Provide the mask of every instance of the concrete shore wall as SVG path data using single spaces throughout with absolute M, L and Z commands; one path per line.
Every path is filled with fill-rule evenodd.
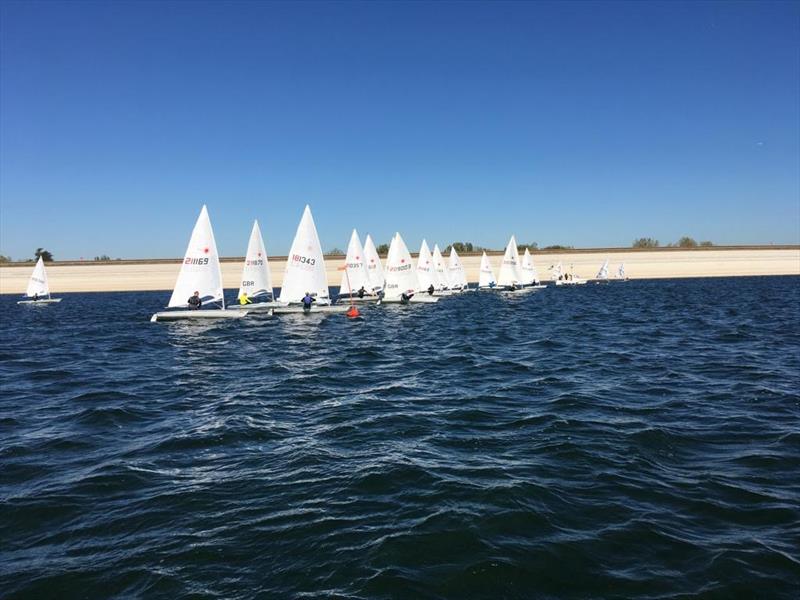
M 534 262 L 543 280 L 550 280 L 549 267 L 561 261 L 565 268 L 584 278 L 593 278 L 604 260 L 609 257 L 611 275 L 615 274 L 619 264 L 624 263 L 628 277 L 635 279 L 694 277 L 779 275 L 800 275 L 800 246 L 783 247 L 637 250 L 613 249 L 554 252 L 538 252 L 534 254 Z M 106 263 L 85 262 L 51 263 L 46 266 L 52 292 L 130 291 L 169 290 L 173 288 L 180 266 L 181 259 L 152 261 L 113 261 Z M 0 265 L 0 294 L 23 294 L 34 263 Z M 238 288 L 242 265 L 240 259 L 223 259 L 222 264 L 223 281 L 226 288 Z M 344 257 L 326 258 L 329 285 L 337 287 L 340 282 Z M 469 282 L 477 283 L 480 258 L 479 254 L 461 256 Z M 275 287 L 281 287 L 285 265 L 285 257 L 270 258 L 270 266 Z M 496 275 L 503 254 L 491 252 L 490 256 Z

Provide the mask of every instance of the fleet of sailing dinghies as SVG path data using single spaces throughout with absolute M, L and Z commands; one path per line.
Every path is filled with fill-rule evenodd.
M 382 264 L 374 243 L 369 233 L 365 239 L 364 250 L 364 255 L 365 263 L 372 291 L 376 293 L 384 288 L 384 273 Z
M 478 289 L 497 289 L 497 283 L 491 263 L 485 251 L 484 251 L 481 258 L 479 273 L 479 278 Z
M 270 314 L 293 313 L 348 312 L 348 316 L 359 316 L 355 308 L 348 309 L 347 303 L 333 304 L 329 295 L 328 281 L 322 249 L 310 207 L 305 207 L 287 258 L 280 297 L 275 299 L 268 257 L 258 221 L 254 221 L 247 248 L 239 289 L 239 304 L 226 309 L 219 256 L 207 208 L 203 205 L 193 229 L 177 280 L 166 310 L 153 315 L 151 321 L 242 318 L 251 312 L 261 310 Z M 416 264 L 399 232 L 393 236 L 384 269 L 371 236 L 367 235 L 363 248 L 356 229 L 351 232 L 338 295 L 350 302 L 376 300 L 380 303 L 436 303 L 440 296 L 469 290 L 465 269 L 455 248 L 451 248 L 447 265 L 437 243 L 431 251 L 426 240 L 422 240 Z M 522 260 L 513 234 L 506 247 L 497 280 L 490 260 L 485 251 L 481 257 L 478 289 L 520 294 L 542 288 L 530 251 L 526 247 Z M 18 304 L 43 304 L 60 302 L 51 298 L 43 259 L 38 259 L 25 295 L 31 300 L 20 300 Z M 579 285 L 587 282 L 571 273 L 565 273 L 561 262 L 550 267 L 556 285 Z M 596 280 L 609 281 L 609 260 L 605 259 Z M 620 264 L 616 279 L 626 281 L 624 265 Z M 308 294 L 314 299 L 310 309 L 302 303 Z
M 171 320 L 225 318 L 237 318 L 245 315 L 246 311 L 224 311 L 224 300 L 220 262 L 207 209 L 204 204 L 193 230 L 187 249 L 168 307 L 180 310 L 158 312 L 151 317 L 152 322 Z M 199 307 L 209 304 L 219 304 L 219 309 L 206 310 Z M 193 308 L 189 301 L 190 297 L 199 297 L 199 303 Z
M 25 296 L 31 299 L 27 300 L 20 300 L 16 304 L 35 305 L 44 305 L 57 303 L 61 301 L 61 298 L 52 298 L 50 294 L 49 286 L 45 266 L 42 257 L 40 256 L 30 277 Z
M 364 252 L 357 232 L 354 228 L 349 242 L 340 285 L 339 298 L 346 297 L 353 301 L 376 301 L 377 297 L 369 277 L 369 273 L 364 260 Z M 363 287 L 363 292 L 359 293 Z
M 306 205 L 287 259 L 281 294 L 278 301 L 284 304 L 299 304 L 307 293 L 314 297 L 318 306 L 331 304 L 329 294 L 327 277 L 322 250 L 310 207 Z

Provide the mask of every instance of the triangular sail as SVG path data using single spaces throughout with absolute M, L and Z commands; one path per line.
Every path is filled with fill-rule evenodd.
M 206 206 L 204 204 L 194 227 L 174 290 L 168 305 L 170 307 L 188 307 L 188 300 L 197 290 L 203 303 L 221 302 L 224 309 L 224 299 L 221 272 L 218 253 L 210 220 Z
M 345 262 L 346 269 L 342 274 L 339 295 L 352 295 L 356 293 L 363 287 L 367 292 L 371 291 L 371 286 L 364 260 L 364 252 L 357 232 L 354 228 L 349 242 Z
M 416 273 L 413 267 L 411 256 L 405 243 L 399 233 L 396 233 L 390 245 L 386 264 L 385 279 L 385 297 L 389 299 L 398 298 L 404 293 L 408 295 L 415 293 L 418 287 Z
M 41 296 L 50 296 L 48 281 L 44 263 L 42 257 L 40 256 L 35 266 L 28 283 L 26 294 L 28 297 Z
M 327 276 L 321 246 L 310 207 L 306 205 L 288 256 L 279 301 L 285 303 L 300 302 L 307 292 L 316 297 L 318 304 L 330 304 Z
M 433 250 L 432 256 L 436 273 L 437 283 L 437 289 L 441 290 L 451 288 L 451 283 L 449 279 L 447 267 L 437 244 L 435 244 Z
M 437 286 L 436 272 L 435 270 L 431 253 L 426 241 L 423 239 L 420 249 L 417 261 L 416 270 L 419 291 L 427 291 L 432 284 L 435 289 Z
M 609 263 L 609 259 L 607 258 L 602 265 L 596 276 L 597 279 L 608 279 L 609 275 L 608 269 Z
M 496 281 L 491 263 L 485 251 L 484 251 L 481 259 L 479 275 L 479 287 L 484 288 L 496 287 Z
M 369 233 L 365 239 L 364 248 L 364 254 L 365 264 L 372 291 L 377 291 L 383 289 L 384 283 L 384 273 L 382 264 L 374 243 Z
M 467 286 L 465 271 L 458 255 L 454 247 L 451 246 L 448 268 L 448 276 L 451 283 L 451 287 L 458 288 L 463 288 Z
M 521 267 L 522 282 L 526 285 L 533 285 L 538 283 L 538 275 L 534 266 L 532 257 L 528 248 L 526 248 L 522 258 Z
M 518 251 L 516 243 L 515 236 L 512 235 L 507 245 L 501 266 L 498 278 L 498 284 L 502 286 L 509 286 L 521 284 L 523 279 L 520 274 L 520 263 Z
M 246 294 L 250 299 L 265 298 L 271 298 L 273 294 L 273 288 L 267 255 L 259 225 L 257 219 L 254 223 L 249 241 L 240 283 L 239 295 Z

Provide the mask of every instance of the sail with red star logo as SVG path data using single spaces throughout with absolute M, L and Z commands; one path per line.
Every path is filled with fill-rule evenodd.
M 413 295 L 418 288 L 416 272 L 412 263 L 411 256 L 405 243 L 399 233 L 396 233 L 390 245 L 385 272 L 385 299 L 390 300 L 400 298 L 402 294 Z
M 285 272 L 279 301 L 283 303 L 300 303 L 307 292 L 315 297 L 318 306 L 330 304 L 327 276 L 320 242 L 310 207 L 306 205 L 287 259 Z
M 273 296 L 273 287 L 267 254 L 257 219 L 254 223 L 249 241 L 241 278 L 239 292 L 240 297 L 244 292 L 251 300 L 271 300 Z
M 371 292 L 371 286 L 364 260 L 364 252 L 357 232 L 354 228 L 349 242 L 345 261 L 346 271 L 343 271 L 341 281 L 339 295 L 341 296 L 355 294 L 363 287 L 367 292 Z
M 383 289 L 384 285 L 384 272 L 382 264 L 374 243 L 369 233 L 366 237 L 364 245 L 364 254 L 365 264 L 372 292 L 376 292 Z
M 207 208 L 204 204 L 194 227 L 178 277 L 168 307 L 188 307 L 188 298 L 198 291 L 204 306 L 210 303 L 220 303 L 224 309 L 224 301 L 221 271 L 217 249 Z
M 418 285 L 418 291 L 427 291 L 431 285 L 436 288 L 435 270 L 431 253 L 427 242 L 423 239 L 421 244 L 416 266 Z

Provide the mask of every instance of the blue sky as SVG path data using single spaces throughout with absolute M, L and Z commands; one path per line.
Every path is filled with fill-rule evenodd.
M 512 232 L 522 242 L 587 246 L 628 246 L 635 237 L 652 236 L 665 243 L 686 235 L 721 243 L 800 243 L 800 4 L 759 2 L 668 3 L 510 3 L 10 2 L 0 5 L 0 251 L 18 260 L 44 245 L 60 260 L 106 254 L 124 258 L 181 256 L 202 203 L 208 204 L 221 255 L 243 255 L 253 218 L 259 218 L 269 254 L 286 254 L 304 205 L 310 203 L 324 248 L 345 248 L 353 226 L 385 243 L 396 229 L 415 250 L 423 237 L 443 245 L 458 239 L 501 249 Z

